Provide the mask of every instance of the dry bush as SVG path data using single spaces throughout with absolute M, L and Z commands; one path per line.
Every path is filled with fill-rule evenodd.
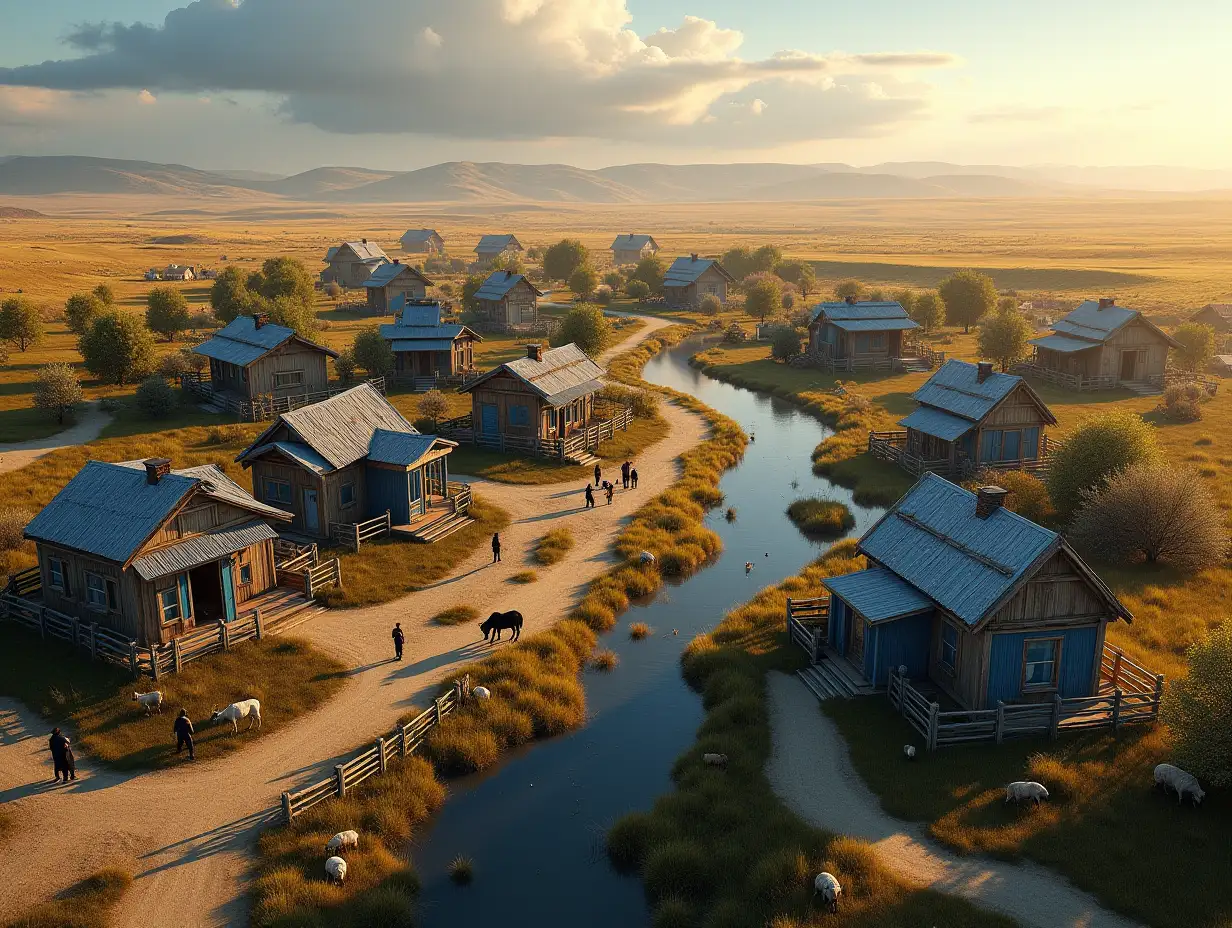
M 651 630 L 648 624 L 643 622 L 637 622 L 631 624 L 629 631 L 629 637 L 635 640 L 640 640 L 649 636 Z
M 0 507 L 0 551 L 14 550 L 22 545 L 24 541 L 23 534 L 25 527 L 34 518 L 34 513 L 27 509 L 13 506 Z
M 1157 461 L 1160 456 L 1155 429 L 1134 412 L 1120 411 L 1100 415 L 1083 421 L 1075 430 L 1067 435 L 1061 448 L 1050 455 L 1046 484 L 1055 506 L 1063 518 L 1069 519 L 1083 502 L 1083 491 L 1101 488 L 1110 476 L 1136 463 Z
M 994 485 L 1009 491 L 1009 496 L 1005 502 L 1006 508 L 1038 524 L 1047 525 L 1056 517 L 1056 511 L 1046 486 L 1040 479 L 1024 471 L 984 469 L 977 473 L 971 487 Z
M 568 528 L 559 528 L 549 532 L 538 540 L 532 552 L 532 559 L 537 563 L 544 566 L 549 566 L 557 563 L 564 559 L 575 543 L 572 531 Z
M 212 445 L 226 445 L 237 444 L 247 438 L 247 432 L 244 427 L 237 424 L 211 426 L 207 432 L 206 443 Z
M 608 650 L 602 650 L 596 652 L 592 658 L 591 663 L 596 670 L 609 671 L 615 668 L 619 662 L 619 659 L 615 652 Z
M 1205 390 L 1195 383 L 1170 385 L 1165 391 L 1161 402 L 1156 408 L 1158 412 L 1170 421 L 1179 422 L 1193 422 L 1202 419 L 1202 405 L 1208 398 Z
M 449 626 L 469 623 L 479 620 L 479 613 L 474 607 L 467 605 L 458 605 L 446 609 L 435 615 L 432 620 L 436 624 Z
M 793 502 L 788 507 L 787 514 L 794 524 L 804 533 L 828 537 L 839 537 L 854 526 L 854 517 L 848 507 L 842 502 L 817 498 L 805 498 Z

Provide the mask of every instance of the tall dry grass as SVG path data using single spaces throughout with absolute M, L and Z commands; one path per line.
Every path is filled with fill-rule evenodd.
M 111 913 L 131 885 L 132 877 L 127 871 L 114 867 L 109 867 L 95 873 L 74 886 L 61 897 L 39 904 L 22 916 L 6 923 L 6 928 L 107 928 L 111 923 Z
M 531 555 L 533 560 L 537 563 L 544 566 L 551 566 L 563 560 L 576 543 L 571 529 L 563 527 L 549 531 L 536 542 Z

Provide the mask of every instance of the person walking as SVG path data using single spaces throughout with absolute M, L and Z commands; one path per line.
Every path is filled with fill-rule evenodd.
M 612 502 L 614 493 L 614 485 L 608 481 L 604 481 L 603 486 L 606 496 L 606 501 L 609 506 Z
M 636 467 L 631 467 L 630 473 L 631 487 L 634 489 L 636 489 L 638 485 L 638 475 Z
M 501 544 L 499 536 L 499 533 L 494 533 L 491 544 L 493 555 L 493 563 L 501 562 Z
M 585 508 L 595 508 L 595 502 L 593 490 L 590 484 L 588 483 L 585 488 Z
M 624 489 L 629 489 L 631 462 L 626 460 L 621 466 L 622 484 Z
M 181 708 L 174 724 L 173 731 L 177 739 L 176 752 L 178 756 L 186 746 L 187 747 L 189 760 L 195 760 L 195 746 L 193 737 L 195 730 L 185 708 Z
M 66 743 L 64 751 L 64 763 L 66 774 L 66 783 L 71 774 L 71 779 L 75 781 L 77 778 L 75 770 L 75 756 L 72 748 L 71 743 Z
M 65 783 L 69 780 L 70 772 L 66 757 L 69 746 L 69 739 L 63 735 L 59 727 L 54 727 L 49 740 L 49 748 L 53 759 L 54 775 L 54 782 L 59 782 L 62 774 Z
M 593 474 L 594 474 L 594 486 L 600 486 L 601 478 L 602 474 L 600 465 L 596 463 Z
M 395 659 L 400 662 L 403 658 L 403 652 L 405 637 L 399 621 L 395 626 L 391 633 L 394 644 L 396 655 Z

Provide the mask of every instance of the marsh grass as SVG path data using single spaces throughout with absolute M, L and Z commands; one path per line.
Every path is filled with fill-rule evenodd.
M 594 669 L 607 672 L 612 670 L 619 664 L 619 657 L 613 650 L 600 650 L 595 652 L 591 659 L 591 665 Z
M 813 497 L 794 501 L 787 507 L 787 514 L 791 520 L 803 533 L 820 537 L 833 538 L 839 537 L 851 529 L 855 523 L 854 517 L 849 508 L 842 502 Z
M 471 858 L 458 854 L 450 863 L 448 868 L 449 876 L 452 882 L 459 886 L 468 885 L 472 882 L 474 875 L 474 866 Z
M 537 541 L 532 552 L 532 559 L 537 563 L 544 566 L 554 565 L 564 559 L 568 553 L 575 545 L 575 540 L 571 529 L 563 527 L 548 532 Z
M 509 582 L 516 584 L 528 584 L 538 581 L 538 574 L 532 570 L 526 570 L 515 573 L 508 578 Z
M 479 620 L 479 613 L 474 607 L 467 605 L 457 605 L 444 610 L 434 616 L 432 620 L 435 624 L 449 626 L 471 623 Z
M 132 876 L 127 871 L 114 867 L 109 867 L 95 873 L 78 883 L 60 897 L 37 905 L 23 916 L 6 923 L 5 928 L 106 928 L 111 924 L 111 912 L 131 886 Z
M 641 640 L 649 636 L 651 632 L 651 628 L 647 623 L 641 622 L 635 622 L 630 625 L 629 630 L 629 637 L 634 640 Z
M 18 698 L 43 718 L 48 728 L 65 722 L 77 731 L 77 753 L 124 771 L 157 768 L 185 761 L 186 755 L 177 757 L 171 728 L 179 708 L 187 708 L 197 730 L 195 738 L 198 760 L 226 754 L 272 734 L 330 699 L 344 685 L 344 665 L 300 639 L 278 636 L 245 642 L 228 651 L 210 655 L 186 665 L 181 673 L 167 675 L 155 685 L 151 680 L 133 681 L 131 674 L 111 665 L 91 660 L 61 641 L 45 640 L 10 623 L 0 623 L 0 652 L 5 655 L 6 672 L 0 676 L 0 692 Z M 246 734 L 242 723 L 238 737 L 227 723 L 210 724 L 210 712 L 242 698 L 258 698 L 262 704 L 262 728 Z M 133 690 L 146 691 L 157 688 L 164 693 L 163 713 L 148 716 L 131 698 Z

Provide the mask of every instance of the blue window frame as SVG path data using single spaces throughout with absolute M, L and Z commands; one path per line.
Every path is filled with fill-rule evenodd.
M 511 427 L 529 427 L 530 423 L 530 411 L 528 406 L 524 405 L 514 405 L 509 408 L 509 423 Z
M 284 503 L 290 505 L 292 498 L 292 489 L 290 483 L 272 478 L 266 478 L 264 483 L 265 489 L 264 495 L 266 503 Z
M 1023 648 L 1023 677 L 1022 684 L 1024 690 L 1035 688 L 1052 688 L 1056 686 L 1059 667 L 1060 638 L 1026 639 Z
M 941 649 L 939 661 L 942 668 L 950 673 L 954 673 L 956 668 L 958 649 L 958 631 L 953 625 L 943 621 L 941 625 Z

